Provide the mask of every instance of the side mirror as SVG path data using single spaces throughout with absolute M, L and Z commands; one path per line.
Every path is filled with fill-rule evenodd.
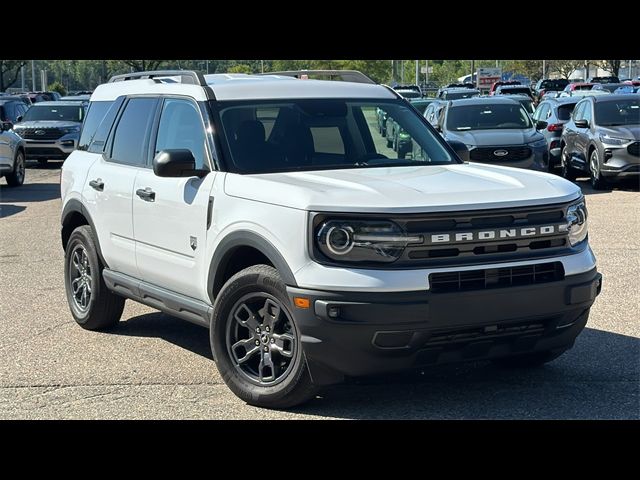
M 13 128 L 13 124 L 11 122 L 7 121 L 8 122 L 0 122 L 0 131 L 8 131 L 12 129 Z
M 18 123 L 22 121 L 23 120 L 23 116 L 22 115 L 18 115 L 16 119 L 16 123 Z
M 584 119 L 579 119 L 581 120 L 575 120 L 574 122 L 576 127 L 579 128 L 587 128 L 589 127 L 589 123 L 588 120 Z
M 544 129 L 548 126 L 548 122 L 540 120 L 538 120 L 535 125 L 536 130 L 540 130 Z
M 196 169 L 196 162 L 192 152 L 188 149 L 167 149 L 157 153 L 153 160 L 153 170 L 155 175 L 161 177 L 189 177 L 193 176 L 204 177 L 210 170 Z
M 453 140 L 446 141 L 455 152 L 459 158 L 465 162 L 469 162 L 470 160 L 469 154 L 469 150 L 465 144 L 461 142 Z

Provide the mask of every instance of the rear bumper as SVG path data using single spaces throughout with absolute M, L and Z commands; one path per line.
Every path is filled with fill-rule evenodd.
M 305 353 L 314 382 L 324 384 L 340 381 L 346 376 L 359 376 L 389 372 L 442 363 L 488 359 L 538 351 L 569 349 L 587 322 L 589 310 L 601 288 L 601 276 L 595 268 L 585 273 L 566 277 L 561 281 L 523 286 L 451 293 L 413 292 L 327 292 L 287 287 L 293 305 L 293 297 L 308 297 L 311 301 L 311 309 L 294 308 L 294 316 L 301 333 Z

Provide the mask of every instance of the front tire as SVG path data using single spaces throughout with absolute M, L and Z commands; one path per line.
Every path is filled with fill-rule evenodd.
M 13 173 L 6 175 L 6 180 L 9 187 L 15 187 L 23 185 L 25 177 L 25 159 L 24 154 L 19 150 L 15 159 Z
M 602 175 L 600 166 L 599 157 L 596 149 L 594 149 L 590 155 L 589 165 L 590 181 L 592 188 L 596 190 L 602 190 L 607 189 L 608 186 L 606 180 Z
M 265 265 L 256 265 L 245 269 L 232 276 L 224 285 L 215 301 L 210 337 L 212 352 L 221 376 L 233 393 L 248 404 L 269 408 L 287 408 L 303 403 L 315 395 L 317 388 L 312 382 L 305 360 L 299 332 L 294 321 L 289 300 L 284 283 L 275 268 Z
M 71 235 L 65 251 L 65 286 L 67 298 L 72 315 L 80 326 L 88 330 L 99 330 L 111 327 L 118 323 L 121 317 L 125 302 L 124 298 L 113 293 L 107 288 L 102 275 L 103 266 L 100 261 L 97 251 L 96 243 L 91 227 L 86 225 L 76 228 Z

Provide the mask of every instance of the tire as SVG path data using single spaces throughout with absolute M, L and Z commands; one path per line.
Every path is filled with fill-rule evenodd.
M 393 146 L 393 141 L 392 137 L 391 140 L 388 135 L 386 138 L 386 144 L 387 148 L 392 148 Z
M 23 185 L 25 177 L 25 157 L 23 151 L 18 151 L 15 158 L 14 167 L 12 173 L 6 175 L 6 180 L 9 187 L 15 187 Z
M 561 152 L 561 162 L 562 176 L 566 179 L 571 181 L 575 181 L 577 177 L 577 171 L 569 165 L 569 160 L 567 157 L 566 146 L 563 146 Z
M 589 159 L 589 166 L 590 182 L 593 189 L 598 190 L 604 190 L 608 187 L 606 179 L 601 175 L 599 157 L 596 148 L 591 153 Z
M 48 163 L 48 159 L 44 159 L 40 158 L 41 159 L 37 159 L 38 164 L 42 166 L 46 166 Z
M 496 364 L 502 367 L 511 368 L 531 368 L 541 366 L 556 359 L 563 354 L 566 350 L 557 351 L 551 350 L 549 351 L 544 351 L 521 355 L 518 355 L 510 357 L 505 357 L 491 360 Z
M 84 225 L 75 229 L 70 236 L 65 253 L 65 287 L 68 303 L 73 317 L 82 328 L 89 330 L 100 330 L 112 327 L 119 322 L 124 307 L 125 299 L 111 292 L 107 288 L 102 275 L 103 266 L 98 256 L 94 234 L 90 226 Z M 88 282 L 89 289 L 84 288 Z M 75 267 L 76 263 L 82 267 Z
M 381 136 L 384 138 L 386 137 L 386 125 L 382 124 L 380 124 L 379 128 Z
M 210 335 L 211 348 L 219 371 L 224 381 L 234 394 L 247 403 L 260 407 L 280 409 L 298 405 L 314 397 L 318 389 L 312 382 L 306 363 L 298 330 L 294 321 L 285 285 L 275 268 L 265 265 L 255 265 L 234 274 L 223 286 L 215 302 Z M 271 367 L 265 365 L 265 361 L 271 362 Z M 275 312 L 275 316 L 266 312 Z M 283 355 L 280 351 L 288 353 Z

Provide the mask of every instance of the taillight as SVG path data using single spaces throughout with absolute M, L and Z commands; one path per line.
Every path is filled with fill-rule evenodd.
M 558 131 L 562 131 L 563 127 L 563 124 L 550 124 L 547 126 L 547 130 L 551 132 Z

